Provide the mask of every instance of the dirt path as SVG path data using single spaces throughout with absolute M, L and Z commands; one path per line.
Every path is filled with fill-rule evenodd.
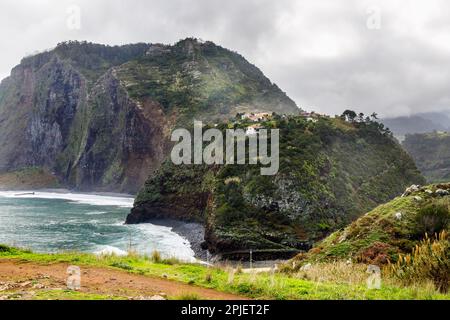
M 105 268 L 85 266 L 81 268 L 81 288 L 80 292 L 112 296 L 147 299 L 155 295 L 174 297 L 180 296 L 188 294 L 193 294 L 202 299 L 217 300 L 240 300 L 246 298 L 230 294 L 220 292 L 210 289 L 202 288 L 168 280 L 147 276 L 132 274 L 123 271 Z M 10 288 L 23 291 L 31 290 L 35 291 L 39 290 L 66 289 L 67 269 L 69 265 L 62 263 L 47 265 L 42 265 L 34 263 L 5 260 L 0 260 L 0 297 L 4 289 Z

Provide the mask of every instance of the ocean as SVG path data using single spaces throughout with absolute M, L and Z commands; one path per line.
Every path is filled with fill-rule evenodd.
M 130 197 L 120 196 L 109 196 L 75 193 L 40 192 L 26 191 L 1 191 L 0 196 L 0 243 L 30 249 L 36 252 L 49 253 L 67 251 L 78 251 L 99 254 L 105 254 L 112 253 L 124 256 L 129 250 L 142 254 L 150 255 L 154 250 L 158 250 L 163 257 L 172 257 L 191 262 L 195 260 L 194 253 L 188 241 L 179 235 L 173 232 L 171 227 L 152 225 L 154 224 L 124 225 L 124 221 L 132 206 L 134 199 Z

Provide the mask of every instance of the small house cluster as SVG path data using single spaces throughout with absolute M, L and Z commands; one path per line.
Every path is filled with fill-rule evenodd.
M 264 127 L 260 124 L 253 124 L 255 125 L 248 126 L 246 130 L 246 135 L 257 135 L 260 129 Z
M 245 113 L 240 116 L 241 120 L 245 120 L 255 122 L 255 124 L 251 125 L 246 128 L 246 135 L 257 135 L 260 129 L 264 128 L 259 122 L 269 120 L 274 116 L 270 113 L 262 112 L 264 113 Z M 329 118 L 329 115 L 318 113 L 313 111 L 311 112 L 301 112 L 299 115 L 304 118 L 308 121 L 313 122 L 317 122 L 321 118 Z
M 245 120 L 253 122 L 258 122 L 266 120 L 269 120 L 272 116 L 272 114 L 264 112 L 262 113 L 245 113 L 241 115 L 241 120 Z M 259 131 L 259 130 L 264 127 L 258 123 L 254 123 L 256 124 L 251 125 L 246 128 L 246 135 L 248 136 L 257 135 Z
M 302 112 L 301 111 L 300 116 L 306 119 L 307 121 L 316 122 L 320 119 L 319 118 L 329 117 L 328 115 L 314 112 L 314 111 L 310 112 Z
M 241 117 L 242 120 L 248 120 L 256 122 L 270 119 L 273 116 L 269 113 L 244 113 Z

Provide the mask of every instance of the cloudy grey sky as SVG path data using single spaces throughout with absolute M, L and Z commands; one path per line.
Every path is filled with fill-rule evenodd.
M 334 114 L 348 107 L 368 113 L 375 111 L 384 116 L 404 115 L 426 110 L 450 109 L 450 2 L 446 0 L 341 0 L 165 0 L 72 0 L 2 0 L 0 4 L 0 77 L 4 79 L 23 56 L 55 46 L 58 42 L 73 39 L 109 44 L 121 44 L 139 42 L 152 42 L 173 43 L 182 38 L 191 36 L 213 41 L 225 47 L 239 52 L 257 66 L 303 108 Z M 79 8 L 80 12 L 79 21 L 76 14 Z

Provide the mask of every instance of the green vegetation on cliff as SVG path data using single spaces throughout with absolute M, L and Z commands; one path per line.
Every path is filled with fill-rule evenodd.
M 280 170 L 275 176 L 260 176 L 260 166 L 252 165 L 198 166 L 175 166 L 169 160 L 148 180 L 136 199 L 135 206 L 127 219 L 128 223 L 144 222 L 154 218 L 171 218 L 204 221 L 206 227 L 206 244 L 211 251 L 221 253 L 252 249 L 266 258 L 286 254 L 295 250 L 308 249 L 312 243 L 333 231 L 343 227 L 365 212 L 401 193 L 408 184 L 425 182 L 411 159 L 380 124 L 375 121 L 321 117 L 316 123 L 300 116 L 286 117 L 276 115 L 259 123 L 264 127 L 280 129 Z M 219 126 L 222 130 L 229 126 L 237 128 L 247 126 L 248 122 L 236 120 L 233 124 Z
M 152 45 L 145 56 L 123 65 L 117 70 L 117 74 L 124 84 L 133 99 L 140 101 L 151 99 L 160 103 L 165 112 L 175 109 L 180 113 L 187 115 L 189 120 L 199 113 L 202 118 L 224 118 L 241 111 L 257 112 L 270 110 L 274 112 L 287 113 L 295 113 L 299 111 L 295 105 L 276 85 L 271 83 L 258 68 L 248 62 L 240 55 L 209 42 L 202 43 L 192 39 L 184 39 L 173 46 L 157 45 Z

